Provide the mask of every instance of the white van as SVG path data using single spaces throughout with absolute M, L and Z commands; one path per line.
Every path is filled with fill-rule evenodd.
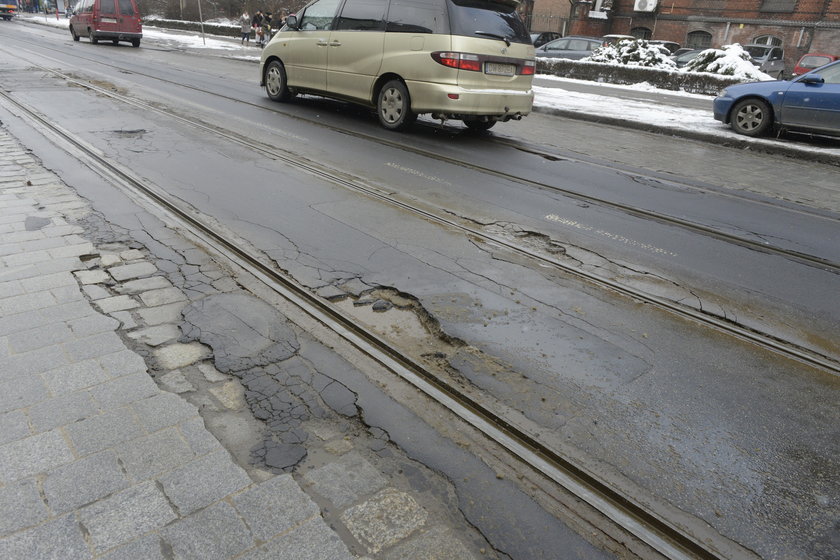
M 533 100 L 534 49 L 529 34 L 516 9 L 517 3 L 510 0 L 314 0 L 297 14 L 288 16 L 285 25 L 262 51 L 259 82 L 274 101 L 288 101 L 298 92 L 313 93 L 375 107 L 381 124 L 390 130 L 402 130 L 411 124 L 419 113 L 428 113 L 439 119 L 460 119 L 471 129 L 486 130 L 501 120 L 520 119 L 531 111 Z

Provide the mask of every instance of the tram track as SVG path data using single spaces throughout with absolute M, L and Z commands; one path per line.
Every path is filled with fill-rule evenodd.
M 456 386 L 443 381 L 437 374 L 372 333 L 358 327 L 358 323 L 280 273 L 262 258 L 214 231 L 192 210 L 160 189 L 110 161 L 95 149 L 0 89 L 0 96 L 40 127 L 82 153 L 93 168 L 111 180 L 142 194 L 183 222 L 186 229 L 260 278 L 316 320 L 329 327 L 356 347 L 463 418 L 490 438 L 504 446 L 517 458 L 577 495 L 663 555 L 670 558 L 724 558 L 732 557 L 716 547 L 714 539 L 698 538 L 681 530 L 615 489 L 610 487 L 554 450 L 540 443 L 538 436 L 500 417 L 483 403 L 476 400 Z M 701 315 L 689 316 L 680 306 L 625 287 L 546 257 L 448 217 L 444 212 L 436 213 L 393 198 L 387 193 L 363 180 L 302 159 L 297 155 L 258 143 L 231 132 L 221 130 L 63 74 L 44 68 L 73 83 L 145 110 L 152 110 L 275 158 L 310 174 L 410 212 L 450 228 L 454 228 L 547 265 L 553 266 L 601 287 L 663 308 L 705 325 L 751 341 L 774 351 L 838 374 L 840 369 L 832 359 L 818 356 L 762 334 L 734 328 L 722 321 L 718 324 Z
M 587 270 L 488 231 L 465 218 L 455 216 L 444 208 L 430 206 L 424 207 L 398 198 L 389 191 L 360 178 L 304 158 L 298 154 L 259 142 L 232 131 L 222 129 L 135 98 L 127 96 L 60 71 L 36 64 L 38 68 L 70 83 L 146 111 L 151 111 L 280 161 L 304 172 L 441 225 L 462 232 L 491 246 L 498 246 L 526 258 L 540 266 L 549 266 L 594 285 L 637 301 L 641 301 L 705 326 L 749 342 L 786 357 L 821 369 L 835 375 L 840 375 L 840 358 L 817 351 L 765 331 L 759 326 L 748 326 L 689 305 L 650 293 Z M 840 263 L 741 238 L 699 225 L 684 224 L 685 227 L 752 250 L 773 254 L 834 273 L 840 273 Z M 478 172 L 498 176 L 510 181 L 542 188 L 544 186 L 481 166 L 475 166 L 461 161 L 365 134 L 339 129 L 339 132 L 356 135 L 364 139 L 471 169 Z M 604 200 L 604 205 L 635 215 L 670 225 L 676 225 L 672 219 L 659 214 Z M 569 191 L 568 196 L 584 202 L 597 204 L 601 200 Z M 316 126 L 335 128 L 322 122 L 312 121 Z M 244 102 L 255 107 L 265 109 L 262 105 Z M 309 122 L 305 117 L 294 116 L 294 118 Z
M 562 187 L 541 181 L 527 179 L 508 172 L 469 162 L 415 146 L 411 146 L 385 138 L 337 126 L 217 92 L 211 92 L 182 82 L 178 82 L 87 57 L 79 57 L 83 60 L 165 83 L 267 111 L 281 114 L 285 117 L 398 150 L 410 153 L 531 188 L 552 192 L 576 201 L 681 229 L 760 253 L 777 256 L 835 274 L 840 274 L 840 262 L 803 252 L 776 246 L 763 240 L 758 241 L 686 219 Z M 779 208 L 777 204 L 711 188 L 649 173 L 562 154 L 552 153 L 540 147 L 510 140 L 489 136 L 483 140 L 549 160 L 563 160 L 606 169 L 628 177 L 633 180 L 743 201 L 758 205 Z M 834 222 L 840 227 L 840 216 L 805 208 L 794 208 L 785 207 L 786 211 L 793 212 L 816 219 Z M 82 86 L 91 86 L 86 82 L 36 63 L 39 68 Z M 99 92 L 122 101 L 130 99 L 100 87 Z M 194 120 L 178 117 L 189 124 L 207 126 Z M 54 50 L 39 44 L 39 48 Z
M 586 503 L 630 535 L 642 542 L 657 555 L 677 560 L 702 559 L 714 560 L 734 557 L 755 558 L 752 553 L 711 530 L 696 529 L 698 534 L 689 531 L 657 510 L 603 481 L 595 474 L 541 441 L 538 433 L 496 413 L 485 401 L 477 399 L 466 390 L 363 326 L 358 321 L 280 272 L 271 262 L 236 240 L 219 233 L 194 210 L 162 189 L 108 158 L 97 149 L 51 121 L 34 109 L 0 89 L 0 103 L 13 108 L 16 114 L 87 165 L 95 172 L 134 197 L 140 197 L 175 221 L 180 227 L 227 260 L 253 275 L 306 315 L 342 338 L 358 351 L 419 390 L 506 450 L 515 459 Z M 325 179 L 355 189 L 360 187 L 354 180 L 331 175 L 328 171 L 303 168 Z M 440 221 L 439 217 L 426 213 L 425 218 Z M 285 161 L 301 169 L 301 162 Z M 378 193 L 364 191 L 368 196 L 381 197 Z M 266 150 L 253 144 L 252 149 Z

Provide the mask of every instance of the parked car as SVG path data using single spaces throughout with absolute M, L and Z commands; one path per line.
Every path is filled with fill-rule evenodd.
M 834 61 L 840 60 L 840 56 L 824 54 L 811 53 L 809 54 L 805 54 L 796 64 L 793 71 L 793 77 L 801 75 Z
M 535 57 L 544 57 L 561 58 L 577 60 L 590 56 L 594 50 L 602 46 L 603 42 L 601 38 L 578 36 L 568 36 L 548 43 L 535 49 Z
M 672 55 L 680 48 L 680 44 L 676 42 L 671 41 L 659 40 L 650 40 L 647 42 L 651 45 L 655 45 L 663 47 L 668 50 L 668 56 Z
M 706 49 L 690 49 L 681 53 L 670 56 L 671 60 L 673 60 L 677 67 L 680 68 L 684 67 Z
M 697 47 L 681 47 L 672 53 L 671 57 L 674 57 L 693 50 L 698 50 Z
M 135 0 L 80 0 L 74 9 L 69 22 L 69 29 L 74 41 L 79 41 L 81 36 L 88 37 L 92 43 L 96 44 L 100 40 L 109 40 L 115 45 L 122 41 L 130 42 L 133 47 L 139 47 L 142 36 L 142 27 L 140 15 Z
M 627 40 L 634 41 L 638 38 L 631 35 L 613 34 L 609 34 L 602 37 L 602 44 L 605 45 L 609 44 L 616 45 L 623 40 Z
M 561 38 L 561 34 L 557 32 L 543 32 L 539 33 L 533 33 L 530 35 L 532 43 L 535 47 L 541 46 L 553 40 Z
M 737 84 L 726 88 L 713 102 L 714 119 L 730 124 L 735 132 L 749 136 L 760 136 L 774 129 L 779 129 L 829 135 L 840 135 L 840 61 L 836 61 L 788 81 L 768 81 Z
M 3 19 L 8 21 L 12 19 L 17 13 L 18 8 L 17 4 L 17 0 L 2 0 L 0 3 L 0 15 Z
M 759 68 L 759 70 L 779 80 L 784 79 L 785 66 L 784 59 L 784 52 L 783 48 L 779 46 L 763 45 L 753 45 L 744 45 L 744 50 L 749 53 L 752 58 L 752 63 Z
M 437 119 L 460 119 L 470 130 L 487 130 L 498 121 L 517 120 L 530 113 L 533 101 L 534 50 L 528 31 L 516 11 L 517 2 L 465 2 L 458 0 L 396 0 L 372 2 L 368 0 L 313 0 L 298 13 L 287 17 L 284 26 L 261 52 L 260 81 L 270 99 L 280 102 L 289 101 L 298 91 L 340 99 L 375 108 L 381 125 L 390 130 L 404 130 L 422 113 L 430 113 Z

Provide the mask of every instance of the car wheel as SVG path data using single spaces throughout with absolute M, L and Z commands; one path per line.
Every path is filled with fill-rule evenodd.
M 480 120 L 467 120 L 463 122 L 470 131 L 477 132 L 487 131 L 495 125 L 497 121 L 493 120 L 488 120 L 484 121 Z
M 758 99 L 747 99 L 736 103 L 732 110 L 731 117 L 731 126 L 735 132 L 745 135 L 754 137 L 763 135 L 767 132 L 772 124 L 772 116 L 770 107 L 765 101 Z
M 78 42 L 80 39 L 79 35 L 75 32 L 75 30 L 71 25 L 70 30 L 73 41 L 74 41 Z
M 412 124 L 416 119 L 416 115 L 410 110 L 410 99 L 406 86 L 400 80 L 391 80 L 382 87 L 377 98 L 377 112 L 380 123 L 383 127 L 389 130 L 399 131 L 403 130 Z
M 96 44 L 98 43 L 98 39 L 89 28 L 88 32 L 88 36 L 92 44 Z
M 118 45 L 119 41 L 118 39 L 112 39 L 112 44 L 114 45 Z
M 132 46 L 136 48 L 140 46 L 140 39 L 132 39 L 131 42 Z
M 784 80 L 784 71 L 781 71 L 777 74 L 776 79 L 779 80 Z
M 285 102 L 290 100 L 295 96 L 288 87 L 286 71 L 284 65 L 278 60 L 273 60 L 267 67 L 265 71 L 265 87 L 267 95 L 271 100 L 279 102 Z

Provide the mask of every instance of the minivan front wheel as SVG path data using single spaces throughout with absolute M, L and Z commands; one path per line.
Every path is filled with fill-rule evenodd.
M 79 35 L 76 33 L 74 28 L 72 27 L 74 26 L 70 26 L 70 30 L 72 37 L 73 41 L 74 41 L 78 42 L 80 39 Z
M 265 88 L 268 96 L 272 101 L 283 102 L 288 101 L 295 96 L 288 88 L 287 77 L 284 65 L 278 60 L 272 60 L 266 69 L 265 74 Z
M 412 124 L 416 119 L 416 115 L 410 110 L 410 98 L 406 87 L 400 80 L 393 80 L 386 83 L 379 92 L 377 103 L 377 111 L 380 123 L 385 128 L 390 130 L 399 131 L 403 130 Z
M 465 120 L 464 123 L 468 129 L 474 132 L 478 132 L 487 131 L 495 125 L 497 121 L 493 120 Z

